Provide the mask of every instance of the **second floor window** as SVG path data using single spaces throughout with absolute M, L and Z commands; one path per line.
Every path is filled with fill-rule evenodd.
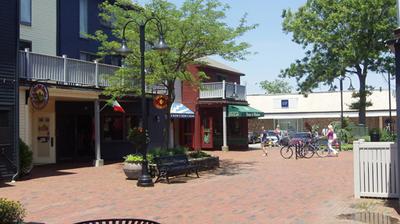
M 79 23 L 80 30 L 79 28 L 80 33 L 80 37 L 85 38 L 86 36 L 84 35 L 88 34 L 88 0 L 80 0 L 79 3 Z
M 32 22 L 32 4 L 31 0 L 21 0 L 20 3 L 20 23 L 25 25 L 29 25 L 30 26 Z

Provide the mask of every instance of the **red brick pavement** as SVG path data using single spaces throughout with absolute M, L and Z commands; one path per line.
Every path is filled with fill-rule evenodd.
M 36 168 L 36 178 L 20 181 L 12 185 L 0 188 L 0 196 L 21 201 L 25 206 L 28 213 L 25 221 L 37 223 L 71 223 L 83 220 L 116 217 L 133 217 L 154 220 L 164 224 L 187 223 L 194 224 L 233 223 L 237 224 L 250 223 L 346 223 L 337 219 L 337 215 L 354 211 L 350 206 L 357 202 L 353 197 L 353 172 L 351 152 L 342 152 L 339 157 L 286 160 L 281 158 L 277 150 L 273 150 L 267 158 L 258 150 L 243 152 L 211 152 L 221 157 L 221 168 L 212 172 L 202 172 L 199 179 L 182 177 L 174 179 L 171 184 L 157 183 L 154 188 L 136 188 L 136 181 L 126 180 L 123 173 L 121 164 L 111 164 L 99 168 L 89 167 L 58 169 L 47 167 L 45 173 L 42 168 Z

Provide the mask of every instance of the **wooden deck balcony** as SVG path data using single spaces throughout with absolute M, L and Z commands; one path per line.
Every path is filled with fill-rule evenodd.
M 200 93 L 200 99 L 226 99 L 240 101 L 246 101 L 246 86 L 237 84 L 238 83 L 232 83 L 223 81 L 221 82 L 217 82 L 203 83 L 201 84 Z

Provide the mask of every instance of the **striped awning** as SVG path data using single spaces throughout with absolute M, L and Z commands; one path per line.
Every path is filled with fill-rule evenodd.
M 174 102 L 171 107 L 170 114 L 171 114 L 171 118 L 194 118 L 194 112 L 192 111 L 184 105 L 180 103 L 176 102 Z

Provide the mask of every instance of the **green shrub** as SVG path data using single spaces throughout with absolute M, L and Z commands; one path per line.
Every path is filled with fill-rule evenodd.
M 384 128 L 381 132 L 380 141 L 385 142 L 393 142 L 396 140 L 396 136 L 397 135 L 393 134 L 387 130 L 385 129 Z
M 344 151 L 348 151 L 353 150 L 353 144 L 342 144 L 341 146 L 341 150 Z
M 356 140 L 363 139 L 367 142 L 370 142 L 371 140 L 370 136 L 360 136 L 354 139 Z
M 149 154 L 152 158 L 164 156 L 169 156 L 178 155 L 187 154 L 188 148 L 184 147 L 179 147 L 164 149 L 159 148 L 161 147 L 158 147 L 151 149 L 148 151 L 148 156 Z
M 122 158 L 124 158 L 124 162 L 129 163 L 142 163 L 143 159 L 143 155 L 139 154 L 129 154 L 126 156 Z
M 33 154 L 28 145 L 26 145 L 26 143 L 20 139 L 19 138 L 19 142 L 20 160 L 20 165 L 21 175 L 28 174 L 30 171 L 32 167 L 33 158 Z
M 7 198 L 0 198 L 0 223 L 3 224 L 12 224 L 22 222 L 24 217 L 25 217 L 26 212 L 21 203 L 6 199 Z
M 212 156 L 203 151 L 193 151 L 195 152 L 191 152 L 187 155 L 191 158 L 199 158 L 210 157 Z

